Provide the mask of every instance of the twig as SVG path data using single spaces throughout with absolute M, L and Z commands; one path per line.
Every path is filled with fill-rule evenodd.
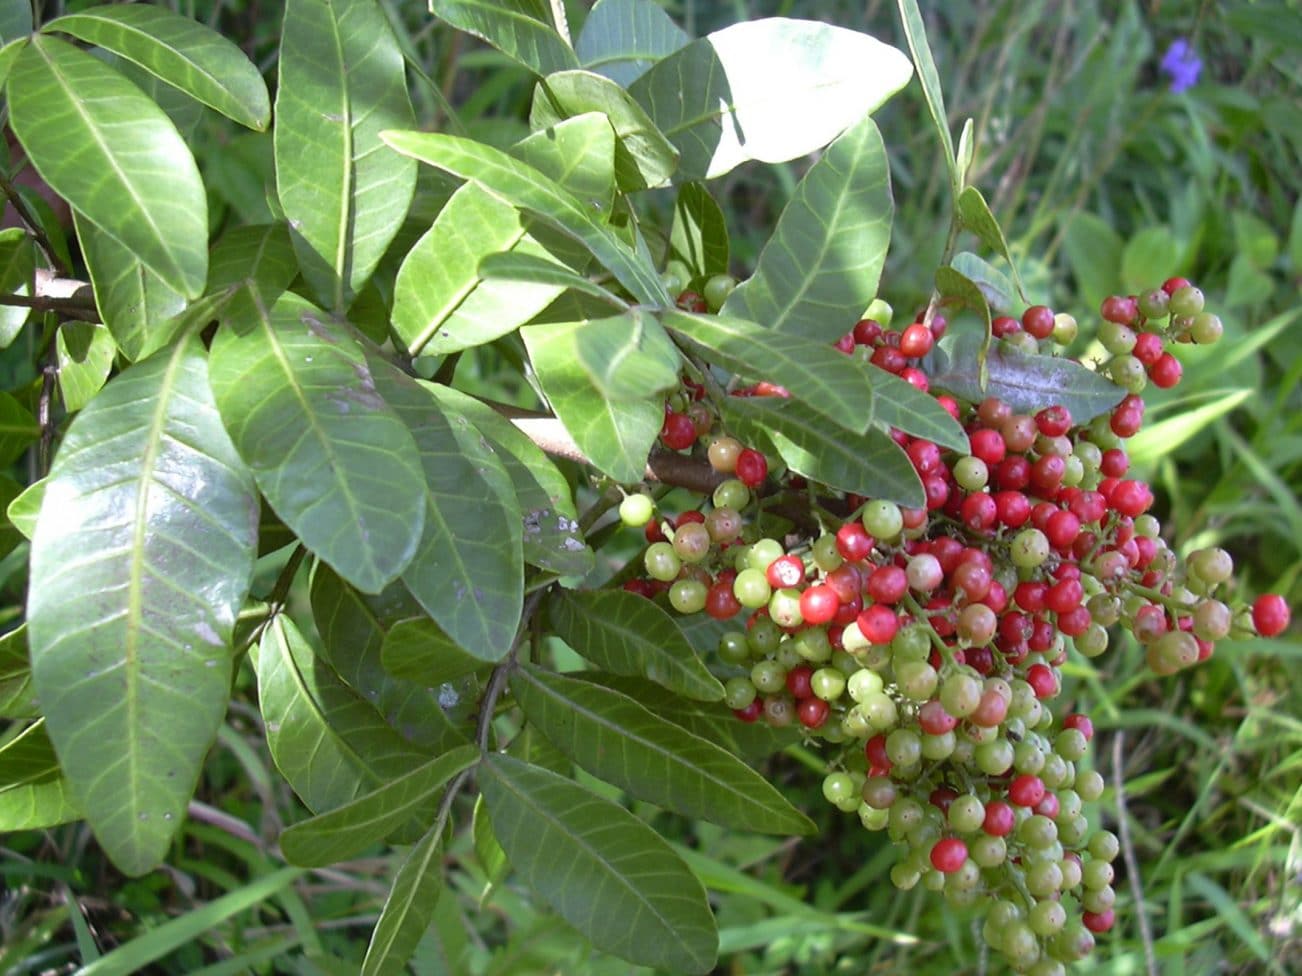
M 6 175 L 0 172 L 0 189 L 13 207 L 19 219 L 31 235 L 50 266 L 64 272 L 67 270 L 58 258 L 57 253 L 35 216 L 30 210 L 15 186 Z
M 1158 976 L 1158 971 L 1151 928 L 1146 912 L 1144 894 L 1137 859 L 1129 829 L 1128 814 L 1125 798 L 1125 784 L 1123 750 L 1124 732 L 1119 730 L 1113 736 L 1113 780 L 1118 816 L 1118 836 L 1126 867 L 1144 952 L 1146 976 Z

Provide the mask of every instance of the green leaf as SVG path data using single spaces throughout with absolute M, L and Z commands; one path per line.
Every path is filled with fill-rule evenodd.
M 600 470 L 622 484 L 641 481 L 645 471 L 647 458 L 663 422 L 663 409 L 653 400 L 609 399 L 601 395 L 579 362 L 575 335 L 583 323 L 526 326 L 521 332 L 540 383 L 555 413 L 586 457 Z
M 440 355 L 487 343 L 517 329 L 553 301 L 564 288 L 551 284 L 485 279 L 480 270 L 481 258 L 508 251 L 542 259 L 549 255 L 525 230 L 518 210 L 473 182 L 458 188 L 430 228 L 405 257 L 396 279 L 392 325 L 410 355 Z
M 678 973 L 708 973 L 714 966 L 717 953 L 717 934 L 702 885 L 658 835 L 626 810 L 547 770 L 498 754 L 488 756 L 477 775 L 497 837 L 520 876 L 549 904 L 600 949 L 641 965 L 656 966 Z
M 1157 287 L 1174 272 L 1173 262 L 1181 249 L 1181 245 L 1166 225 L 1154 225 L 1141 228 L 1126 242 L 1121 255 L 1121 287 L 1129 294 L 1137 294 Z
M 424 521 L 424 481 L 418 452 L 410 433 L 376 390 L 376 381 L 350 331 L 302 299 L 287 292 L 245 336 L 224 327 L 217 332 L 211 351 L 213 390 L 225 424 L 271 507 L 307 546 L 363 592 L 378 592 L 404 570 L 416 551 Z
M 785 387 L 795 398 L 839 426 L 858 433 L 866 431 L 872 422 L 874 397 L 869 374 L 859 364 L 833 347 L 798 334 L 773 332 L 751 322 L 726 315 L 696 315 L 666 309 L 661 315 L 665 325 L 700 351 L 703 358 L 732 372 L 762 378 Z
M 1009 265 L 1018 294 L 1026 303 L 1025 291 L 1002 229 L 991 211 L 984 197 L 976 187 L 968 186 L 962 190 L 957 199 L 957 209 L 962 224 L 979 238 L 985 245 L 999 254 Z
M 672 617 L 662 608 L 640 596 L 620 590 L 558 591 L 548 605 L 548 612 L 555 634 L 581 655 L 602 668 L 620 675 L 643 676 L 684 697 L 704 701 L 717 701 L 723 698 L 723 686 L 704 666 Z
M 230 643 L 237 613 L 247 594 L 254 565 L 258 508 L 253 482 L 222 427 L 210 391 L 202 343 L 190 337 L 121 373 L 73 422 L 53 464 L 32 543 L 28 619 L 34 682 L 62 766 L 99 841 L 120 870 L 133 875 L 149 871 L 162 859 L 184 814 L 206 754 L 225 713 L 232 670 Z
M 613 208 L 615 188 L 615 133 L 609 121 L 603 114 L 593 112 L 567 119 L 520 140 L 509 150 L 512 155 L 551 178 L 565 190 L 601 214 L 610 214 Z
M 424 475 L 424 528 L 416 554 L 401 576 L 405 585 L 428 615 L 467 652 L 485 661 L 500 661 L 512 648 L 522 611 L 523 571 L 521 516 L 506 471 L 490 447 L 465 419 L 445 412 L 428 390 L 370 351 L 371 368 L 380 391 L 415 438 Z
M 1000 314 L 1014 314 L 1014 283 L 1001 271 L 971 252 L 958 252 L 951 261 L 951 267 L 977 287 L 992 312 Z
M 288 0 L 281 34 L 274 142 L 277 190 L 304 276 L 327 309 L 342 313 L 370 276 L 401 225 L 415 191 L 416 166 L 384 149 L 379 137 L 381 130 L 414 125 L 401 52 L 377 0 Z
M 79 819 L 82 815 L 72 797 L 69 785 L 61 773 L 54 749 L 46 733 L 44 720 L 38 720 L 0 747 L 0 832 L 44 829 Z
M 977 313 L 983 325 L 980 345 L 975 356 L 978 372 L 978 383 L 983 389 L 989 381 L 987 360 L 993 336 L 991 310 L 984 293 L 976 283 L 951 267 L 942 266 L 936 270 L 935 279 L 937 293 L 946 300 L 946 305 L 969 309 Z
M 817 830 L 812 822 L 788 803 L 768 781 L 723 749 L 653 714 L 633 699 L 614 690 L 524 665 L 511 678 L 511 689 L 527 720 L 537 726 L 557 748 L 585 770 L 635 796 L 692 819 L 703 819 L 732 829 L 784 834 L 809 834 Z
M 11 72 L 7 87 L 12 127 L 42 178 L 69 204 L 133 254 L 171 288 L 189 299 L 201 295 L 207 272 L 207 206 L 202 182 L 190 150 L 159 107 L 102 61 L 60 39 L 36 35 L 24 47 Z
M 384 638 L 381 655 L 385 670 L 396 677 L 419 683 L 429 688 L 434 688 L 485 667 L 482 660 L 466 653 L 432 621 L 423 616 L 399 621 L 390 628 Z
M 605 76 L 625 88 L 648 70 L 655 62 L 688 44 L 691 39 L 658 4 L 650 0 L 599 0 L 589 13 L 575 45 L 575 51 L 584 66 Z
M 590 208 L 538 170 L 486 145 L 470 140 L 442 134 L 413 132 L 388 132 L 382 137 L 396 150 L 463 179 L 472 180 L 518 207 L 531 213 L 588 248 L 611 274 L 640 302 L 651 304 L 670 304 L 650 256 L 630 250 L 617 233 L 593 216 Z
M 434 386 L 429 389 L 445 408 L 467 418 L 491 445 L 510 476 L 522 517 L 522 538 L 524 558 L 531 565 L 562 575 L 585 575 L 593 567 L 594 555 L 585 543 L 577 521 L 577 514 L 569 483 L 543 451 L 510 421 L 483 403 L 449 387 Z
M 975 121 L 970 117 L 965 120 L 961 131 L 955 158 L 956 162 L 956 175 L 959 186 L 966 186 L 975 154 Z
M 0 557 L 6 556 L 15 550 L 23 540 L 23 534 L 8 519 L 0 519 Z M 25 490 L 23 485 L 8 476 L 0 474 L 0 509 L 6 508 Z M 4 694 L 0 691 L 0 702 L 4 702 Z M 0 637 L 1 645 L 4 637 Z M 0 664 L 0 672 L 4 666 Z M 0 654 L 0 660 L 4 655 Z
M 56 348 L 60 389 L 65 407 L 70 412 L 78 411 L 87 405 L 101 390 L 108 378 L 116 352 L 114 338 L 108 329 L 103 326 L 87 322 L 71 321 L 63 324 L 57 333 Z
M 716 274 L 726 274 L 729 270 L 729 241 L 725 217 L 719 205 L 701 183 L 692 182 L 681 185 L 675 202 L 674 217 L 669 239 L 669 257 L 683 262 L 695 276 L 705 277 Z
M 831 342 L 848 332 L 874 297 L 889 244 L 893 208 L 887 158 L 881 136 L 871 119 L 865 118 L 837 139 L 802 178 L 759 257 L 755 273 L 730 294 L 722 309 L 723 314 L 758 322 L 776 331 L 798 334 L 809 340 Z
M 884 370 L 873 367 L 872 379 L 874 396 L 874 421 L 887 429 L 894 428 L 930 441 L 942 447 L 965 454 L 970 452 L 969 440 L 962 426 L 937 401 L 935 397 L 923 392 L 904 380 Z
M 271 117 L 267 88 L 258 70 L 234 43 L 203 24 L 149 3 L 109 6 L 97 6 L 58 18 L 44 25 L 42 31 L 60 31 L 121 56 L 233 120 L 252 129 L 265 130 Z
M 346 685 L 326 662 L 318 657 L 291 620 L 283 614 L 277 616 L 263 634 L 254 662 L 258 683 L 258 700 L 266 727 L 268 745 L 275 764 L 295 792 L 314 813 L 336 808 L 402 775 L 429 759 L 429 755 L 407 743 L 368 702 Z
M 823 418 L 796 402 L 779 398 L 731 398 L 724 408 L 724 419 L 729 428 L 745 439 L 770 439 L 788 468 L 812 480 L 833 488 L 869 497 L 890 500 L 909 507 L 921 507 L 926 503 L 921 481 L 903 449 L 884 431 L 876 427 L 857 437 L 841 429 L 831 428 Z
M 0 719 L 35 718 L 40 713 L 31 685 L 31 673 L 26 624 L 24 623 L 0 637 Z
M 443 786 L 455 776 L 478 762 L 481 754 L 476 746 L 464 745 L 429 761 L 346 804 L 289 827 L 280 836 L 280 847 L 288 862 L 307 867 L 322 867 L 354 857 L 385 838 L 411 819 L 432 817 L 436 799 Z
M 7 467 L 20 457 L 41 434 L 41 428 L 30 412 L 9 393 L 0 392 L 0 467 Z
M 651 397 L 677 386 L 683 359 L 658 320 L 645 311 L 632 309 L 621 315 L 579 323 L 572 335 L 577 357 L 597 391 L 607 398 L 624 400 Z
M 405 972 L 405 965 L 429 927 L 442 886 L 442 824 L 435 824 L 410 850 L 400 866 L 371 937 L 361 970 L 361 976 L 394 976 Z
M 186 306 L 186 298 L 143 264 L 132 251 L 74 211 L 74 220 L 84 259 L 94 287 L 95 300 L 101 319 L 112 335 L 107 347 L 109 365 L 115 352 L 114 343 L 131 362 L 145 358 L 169 343 L 176 336 L 168 326 Z M 107 377 L 107 368 L 99 383 Z
M 936 131 L 940 139 L 946 164 L 949 171 L 952 190 L 956 203 L 960 193 L 961 181 L 944 102 L 941 84 L 928 41 L 922 15 L 916 0 L 897 0 L 906 38 L 916 66 L 924 97 Z
M 313 617 L 324 647 L 326 660 L 340 679 L 375 708 L 385 722 L 410 743 L 435 755 L 463 743 L 465 738 L 454 723 L 454 717 L 439 703 L 442 690 L 427 683 L 410 682 L 388 672 L 383 661 L 383 647 L 391 631 L 402 621 L 419 614 L 421 609 L 399 581 L 375 596 L 365 596 L 339 578 L 327 565 L 319 564 L 313 569 L 310 592 Z
M 1065 405 L 1076 423 L 1084 423 L 1114 407 L 1125 396 L 1125 391 L 1100 374 L 1068 358 L 1044 355 L 1027 355 L 1006 351 L 1001 342 L 992 346 L 987 361 L 989 381 L 985 387 L 981 386 L 977 362 L 982 337 L 969 333 L 957 337 L 945 346 L 945 356 L 929 374 L 932 389 L 971 402 L 978 402 L 986 396 L 997 396 L 1018 413 L 1033 413 L 1051 405 Z
M 1186 401 L 1178 412 L 1155 422 L 1151 417 L 1142 429 L 1126 443 L 1126 451 L 1132 462 L 1138 464 L 1153 462 L 1172 455 L 1176 448 L 1207 428 L 1219 418 L 1231 412 L 1256 395 L 1257 391 L 1252 389 L 1223 389 L 1204 395 L 1211 401 L 1191 410 Z
M 1086 306 L 1095 309 L 1121 285 L 1121 257 L 1124 243 L 1116 231 L 1104 220 L 1090 213 L 1078 211 L 1071 217 L 1064 236 L 1064 254 Z
M 617 83 L 592 71 L 575 70 L 550 74 L 541 82 L 535 92 L 530 118 L 531 128 L 542 129 L 566 119 L 592 112 L 602 113 L 616 133 L 614 163 L 617 183 L 622 189 L 630 191 L 666 185 L 677 166 L 679 152 L 658 129 L 638 103 Z
M 233 291 L 220 317 L 240 334 L 257 327 L 262 317 L 261 309 L 271 308 L 299 272 L 288 227 L 282 222 L 241 226 L 228 231 L 211 249 L 207 290 L 211 292 Z
M 30 541 L 34 534 L 37 518 L 48 482 L 48 477 L 30 485 L 11 501 L 6 510 L 6 514 L 11 524 L 26 538 Z
M 455 27 L 482 39 L 519 64 L 540 76 L 578 67 L 578 59 L 570 46 L 553 25 L 548 0 L 430 0 L 430 10 L 436 16 Z
M 478 271 L 483 280 L 503 280 L 551 286 L 563 289 L 571 289 L 595 297 L 622 311 L 630 309 L 628 303 L 592 280 L 576 272 L 569 267 L 550 258 L 515 252 L 492 254 L 481 260 Z
M 36 264 L 36 252 L 32 236 L 23 228 L 14 227 L 0 230 L 0 292 L 21 295 L 30 295 Z M 8 348 L 30 317 L 32 309 L 14 305 L 2 305 L 0 309 L 0 349 Z
M 806 155 L 822 147 L 877 108 L 907 83 L 912 69 L 902 53 L 863 33 L 812 21 L 781 18 L 769 18 L 734 24 L 692 43 L 661 60 L 630 86 L 630 93 L 644 107 L 655 124 L 681 152 L 677 179 L 690 180 L 719 177 L 747 160 L 778 163 Z

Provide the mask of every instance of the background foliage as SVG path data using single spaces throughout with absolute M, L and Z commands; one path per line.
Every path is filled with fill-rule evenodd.
M 1297 343 L 1297 288 L 1302 269 L 1302 122 L 1298 117 L 1302 18 L 1295 3 L 982 2 L 923 6 L 951 121 L 974 118 L 975 183 L 1000 219 L 1030 297 L 1082 314 L 1107 295 L 1182 272 L 1200 283 L 1228 325 L 1222 346 L 1190 362 L 1178 393 L 1152 402 L 1149 427 L 1131 451 L 1157 485 L 1178 549 L 1226 545 L 1253 587 L 1299 597 L 1302 344 Z M 1096 717 L 1098 765 L 1124 792 L 1105 796 L 1107 815 L 1129 828 L 1141 886 L 1119 883 L 1119 929 L 1100 945 L 1091 973 L 1142 972 L 1147 941 L 1162 972 L 1272 972 L 1301 950 L 1299 892 L 1302 743 L 1295 638 L 1219 645 L 1215 659 L 1176 682 L 1152 682 L 1134 645 L 1111 653 L 1106 684 L 1082 672 L 1069 693 Z M 301 876 L 278 859 L 275 842 L 305 811 L 271 765 L 247 665 L 232 676 L 237 692 L 165 869 L 127 880 L 105 858 L 82 824 L 4 838 L 0 970 L 120 972 L 356 972 L 398 861 L 378 848 L 350 852 L 347 863 Z M 978 932 L 923 891 L 901 896 L 888 885 L 885 843 L 827 807 L 817 794 L 821 762 L 794 746 L 766 765 L 766 776 L 819 824 L 812 838 L 763 837 L 661 813 L 639 801 L 630 808 L 665 834 L 709 889 L 721 930 L 722 967 L 733 972 L 979 972 Z M 630 972 L 630 965 L 595 951 L 500 872 L 481 810 L 456 810 L 456 832 L 441 855 L 457 867 L 411 965 L 415 973 Z M 374 56 L 410 58 L 412 119 L 505 146 L 526 135 L 533 77 L 501 54 L 430 18 L 419 4 L 386 5 L 399 47 Z M 901 310 L 923 303 L 948 230 L 949 187 L 916 83 L 876 114 L 890 158 L 897 211 L 881 292 Z M 202 176 L 159 171 L 171 184 L 142 189 L 183 199 L 206 185 L 210 229 L 271 219 L 272 139 L 169 101 L 158 97 L 193 144 Z M 732 240 L 731 269 L 748 273 L 810 160 L 772 167 L 745 163 L 718 188 Z M 905 47 L 893 4 L 796 0 L 784 3 L 688 3 L 666 7 L 692 36 L 760 15 L 800 16 L 845 25 Z M 199 3 L 178 10 L 218 28 L 271 77 L 328 63 L 329 50 L 298 51 L 298 65 L 278 63 L 279 4 Z M 191 294 L 192 255 L 160 253 L 133 275 L 103 238 L 96 289 L 138 289 L 139 300 L 165 307 Z M 109 371 L 89 327 L 60 332 L 63 398 L 85 404 Z M 527 403 L 530 395 L 497 352 L 477 351 L 456 368 L 460 387 L 501 401 Z M 292 666 L 304 643 L 293 622 L 343 583 L 326 571 L 288 595 L 290 614 L 261 648 Z M 378 207 L 412 179 L 429 217 L 451 188 L 397 164 L 368 176 Z M 1187 37 L 1204 62 L 1200 82 L 1176 95 L 1157 66 L 1170 41 Z M 6 528 L 5 618 L 18 622 L 26 596 L 27 545 Z M 0 357 L 4 390 L 37 385 L 35 335 L 29 330 Z M 199 431 L 248 369 L 234 350 L 210 362 L 216 404 L 190 404 Z M 10 88 L 10 125 L 58 139 L 58 104 L 23 105 Z M 355 258 L 350 280 L 306 274 L 321 301 L 343 297 L 384 248 Z M 234 250 L 301 255 L 302 240 L 237 241 Z M 359 786 L 312 780 L 324 808 L 357 795 Z M 403 445 L 414 478 L 439 446 Z M 255 569 L 254 592 L 267 592 L 281 567 L 264 561 Z M 315 363 L 323 390 L 356 363 Z M 14 411 L 2 434 L 23 445 L 31 431 Z M 500 626 L 490 613 L 479 620 L 439 620 L 445 629 Z M 33 472 L 15 469 L 1 485 L 12 499 Z M 196 369 L 184 346 L 157 369 Z M 452 764 L 425 773 L 425 791 L 457 774 Z M 376 129 L 409 127 L 399 104 Z M 328 222 L 298 232 L 319 247 Z M 87 86 L 103 82 L 95 64 L 80 63 Z M 11 638 L 0 644 L 0 665 L 16 656 Z M 243 110 L 255 121 L 264 109 L 246 98 Z M 311 111 L 284 98 L 277 112 Z M 302 212 L 329 215 L 308 196 Z M 69 180 L 89 166 L 69 158 Z M 287 673 L 259 668 L 262 683 Z M 410 769 L 394 743 L 394 768 Z M 295 489 L 259 483 L 265 494 Z

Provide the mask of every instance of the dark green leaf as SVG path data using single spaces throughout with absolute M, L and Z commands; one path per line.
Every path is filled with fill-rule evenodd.
M 61 773 L 54 750 L 42 720 L 34 723 L 0 747 L 0 832 L 43 829 L 79 819 L 82 815 L 71 795 L 71 789 Z
M 30 295 L 35 269 L 36 250 L 31 235 L 23 228 L 14 227 L 0 230 L 0 292 L 21 295 Z M 0 306 L 0 349 L 8 348 L 29 318 L 32 309 L 15 305 Z
M 207 291 L 214 292 L 233 290 L 220 318 L 241 334 L 257 327 L 264 314 L 259 310 L 271 308 L 297 275 L 298 267 L 288 228 L 283 222 L 237 227 L 225 234 L 211 250 Z
M 776 331 L 794 333 L 812 341 L 832 342 L 849 331 L 875 296 L 890 239 L 893 210 L 887 158 L 881 136 L 871 118 L 865 118 L 838 138 L 802 178 L 758 261 L 754 275 L 733 290 L 721 310 L 725 314 L 758 322 Z
M 990 209 L 984 197 L 976 187 L 968 186 L 960 192 L 957 201 L 958 214 L 963 225 L 977 236 L 986 246 L 995 251 L 1008 263 L 1018 293 L 1025 303 L 1025 291 L 1012 256 L 1003 231 Z
M 288 862 L 302 866 L 322 867 L 354 857 L 391 834 L 412 818 L 431 820 L 440 789 L 455 776 L 478 761 L 480 753 L 476 746 L 464 745 L 429 761 L 346 804 L 289 827 L 280 836 L 280 847 Z
M 682 362 L 681 355 L 657 319 L 642 310 L 632 309 L 621 315 L 580 323 L 573 336 L 577 358 L 598 392 L 607 398 L 625 400 L 652 397 L 677 386 Z
M 980 386 L 977 359 L 980 349 L 981 336 L 966 334 L 956 337 L 946 350 L 946 360 L 940 370 L 930 375 L 932 388 L 971 402 L 978 402 L 986 396 L 997 396 L 1018 413 L 1032 413 L 1052 405 L 1066 405 L 1075 423 L 1083 423 L 1111 409 L 1124 397 L 1125 391 L 1100 374 L 1069 358 L 1044 355 L 1028 355 L 1007 351 L 1000 342 L 992 346 L 988 359 L 989 383 L 984 389 Z
M 557 747 L 583 769 L 633 795 L 692 819 L 703 819 L 732 829 L 785 834 L 814 833 L 815 825 L 786 801 L 763 777 L 724 750 L 653 714 L 633 699 L 611 689 L 524 665 L 511 677 L 511 691 L 530 722 L 536 725 Z
M 796 402 L 779 398 L 731 398 L 724 408 L 724 419 L 728 427 L 744 439 L 756 437 L 770 439 L 786 465 L 794 471 L 820 484 L 872 498 L 886 499 L 910 507 L 922 507 L 926 501 L 921 482 L 906 453 L 880 428 L 872 427 L 862 436 L 849 435 L 845 430 L 831 427 L 826 420 Z
M 663 409 L 653 400 L 612 400 L 602 396 L 578 361 L 575 333 L 582 327 L 581 323 L 527 326 L 521 332 L 540 383 L 554 411 L 585 456 L 600 470 L 621 483 L 639 482 L 644 475 L 647 458 L 663 422 Z
M 722 176 L 744 161 L 782 162 L 812 153 L 869 114 L 907 83 L 912 69 L 903 54 L 865 34 L 813 21 L 771 18 L 733 24 L 666 56 L 630 86 L 630 92 L 681 154 L 677 179 L 690 180 Z
M 546 128 L 566 119 L 593 112 L 602 113 L 616 133 L 614 164 L 617 183 L 624 190 L 637 190 L 667 184 L 677 165 L 678 151 L 656 127 L 638 103 L 616 82 L 590 71 L 574 70 L 548 75 L 536 89 L 530 119 L 531 128 Z
M 555 633 L 577 652 L 600 667 L 617 674 L 643 676 L 687 698 L 718 702 L 723 696 L 723 688 L 697 657 L 673 618 L 662 608 L 640 596 L 620 590 L 594 590 L 590 591 L 559 591 L 547 607 Z
M 576 272 L 569 267 L 550 258 L 522 253 L 518 251 L 489 255 L 479 262 L 479 276 L 485 280 L 503 280 L 550 286 L 578 291 L 592 296 L 620 310 L 628 310 L 628 303 L 596 282 Z
M 28 446 L 40 436 L 41 428 L 30 412 L 9 393 L 0 392 L 0 467 L 8 467 L 27 450 Z
M 442 831 L 436 823 L 410 850 L 400 866 L 373 932 L 361 969 L 361 976 L 393 976 L 406 972 L 405 965 L 429 927 L 442 886 Z
M 725 274 L 729 271 L 729 241 L 725 218 L 720 206 L 701 183 L 693 182 L 681 185 L 676 199 L 669 243 L 669 257 L 683 262 L 694 276 Z
M 385 670 L 396 677 L 419 683 L 425 687 L 433 689 L 485 667 L 483 660 L 466 653 L 431 620 L 422 616 L 399 621 L 390 628 L 384 639 L 381 656 Z
M 899 429 L 916 437 L 924 438 L 944 448 L 967 454 L 970 449 L 968 438 L 962 426 L 939 404 L 934 396 L 919 390 L 911 384 L 886 371 L 873 367 L 874 421 L 883 427 Z
M 101 390 L 108 378 L 116 352 L 114 338 L 105 326 L 87 322 L 69 321 L 60 327 L 56 340 L 56 351 L 59 373 L 59 385 L 65 408 L 71 412 L 78 411 L 88 404 Z
M 236 44 L 204 25 L 166 9 L 149 4 L 101 5 L 52 20 L 41 29 L 66 33 L 123 57 L 233 120 L 253 129 L 266 129 L 271 114 L 267 88 L 258 71 Z
M 34 682 L 66 775 L 101 844 L 121 869 L 134 875 L 149 871 L 164 855 L 185 811 L 206 754 L 226 710 L 232 666 L 230 646 L 236 615 L 247 593 L 253 571 L 258 509 L 253 482 L 223 429 L 210 390 L 202 343 L 192 336 L 124 371 L 74 420 L 53 464 L 32 545 L 28 619 Z
M 534 168 L 484 144 L 444 134 L 412 132 L 389 132 L 384 134 L 385 141 L 396 150 L 463 179 L 473 180 L 514 205 L 530 212 L 588 248 L 597 258 L 638 301 L 651 304 L 669 304 L 669 299 L 649 256 L 630 249 L 616 232 L 594 217 L 589 207 Z
M 626 88 L 657 61 L 689 43 L 691 38 L 675 24 L 661 6 L 651 0 L 600 0 L 593 7 L 584 23 L 575 46 L 576 53 L 585 66 L 609 78 Z
M 244 336 L 225 326 L 219 330 L 212 346 L 212 384 L 223 421 L 272 508 L 308 547 L 364 592 L 378 592 L 401 573 L 416 552 L 424 521 L 425 481 L 413 437 L 376 389 L 376 381 L 349 329 L 302 299 L 288 293 Z
M 907 41 L 915 63 L 925 99 L 936 131 L 940 139 L 955 201 L 959 196 L 962 178 L 958 170 L 956 158 L 943 97 L 941 83 L 930 48 L 922 15 L 916 0 L 897 0 Z
M 77 211 L 121 244 L 170 287 L 189 299 L 201 294 L 207 271 L 207 206 L 202 182 L 192 155 L 168 117 L 141 91 L 95 57 L 55 37 L 36 36 L 27 43 L 12 69 L 7 87 L 13 129 L 43 179 Z
M 470 182 L 457 190 L 429 229 L 407 255 L 398 274 L 394 294 L 393 328 L 410 354 L 439 355 L 486 343 L 510 332 L 533 317 L 563 291 L 562 286 L 495 279 L 486 281 L 480 271 L 481 258 L 508 251 L 542 259 L 548 258 L 547 252 L 525 232 L 518 210 L 476 184 Z
M 402 54 L 377 0 L 352 0 L 338 5 L 326 0 L 287 0 L 281 34 L 274 142 L 278 198 L 289 224 L 303 274 L 326 308 L 341 314 L 372 273 L 402 223 L 415 191 L 416 166 L 385 149 L 378 136 L 385 129 L 411 127 L 414 118 L 408 94 Z
M 861 365 L 829 345 L 798 334 L 772 332 L 748 320 L 722 315 L 695 315 L 667 309 L 662 315 L 665 325 L 699 350 L 703 358 L 730 371 L 781 385 L 800 401 L 835 424 L 857 433 L 865 432 L 872 422 L 874 397 L 869 377 Z
M 1014 284 L 1004 273 L 981 258 L 969 252 L 960 252 L 951 260 L 951 267 L 974 284 L 978 288 L 992 312 L 999 314 L 1014 314 Z
M 555 125 L 530 135 L 516 143 L 510 150 L 512 155 L 551 178 L 568 192 L 586 203 L 597 213 L 609 215 L 613 206 L 615 187 L 615 135 L 608 119 L 600 113 L 589 113 L 559 122 Z
M 482 39 L 519 64 L 539 75 L 543 75 L 578 67 L 578 59 L 567 41 L 553 26 L 548 0 L 430 0 L 431 13 L 453 26 Z
M 703 887 L 656 833 L 626 810 L 549 771 L 499 754 L 487 756 L 478 777 L 495 833 L 512 864 L 527 883 L 598 948 L 641 965 L 657 966 L 678 973 L 707 973 L 713 968 L 717 953 L 717 935 Z
M 31 685 L 31 675 L 26 624 L 22 624 L 0 637 L 0 719 L 33 718 L 40 714 Z

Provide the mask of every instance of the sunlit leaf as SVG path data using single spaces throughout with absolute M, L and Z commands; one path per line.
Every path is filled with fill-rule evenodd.
M 113 334 L 104 326 L 88 322 L 70 321 L 60 327 L 56 340 L 56 353 L 59 370 L 59 386 L 65 408 L 70 412 L 79 410 L 86 406 L 103 387 L 109 376 L 116 352 Z
M 436 16 L 457 28 L 482 39 L 516 62 L 540 75 L 578 67 L 578 59 L 571 47 L 556 29 L 552 20 L 552 8 L 546 0 L 430 0 L 430 10 Z

